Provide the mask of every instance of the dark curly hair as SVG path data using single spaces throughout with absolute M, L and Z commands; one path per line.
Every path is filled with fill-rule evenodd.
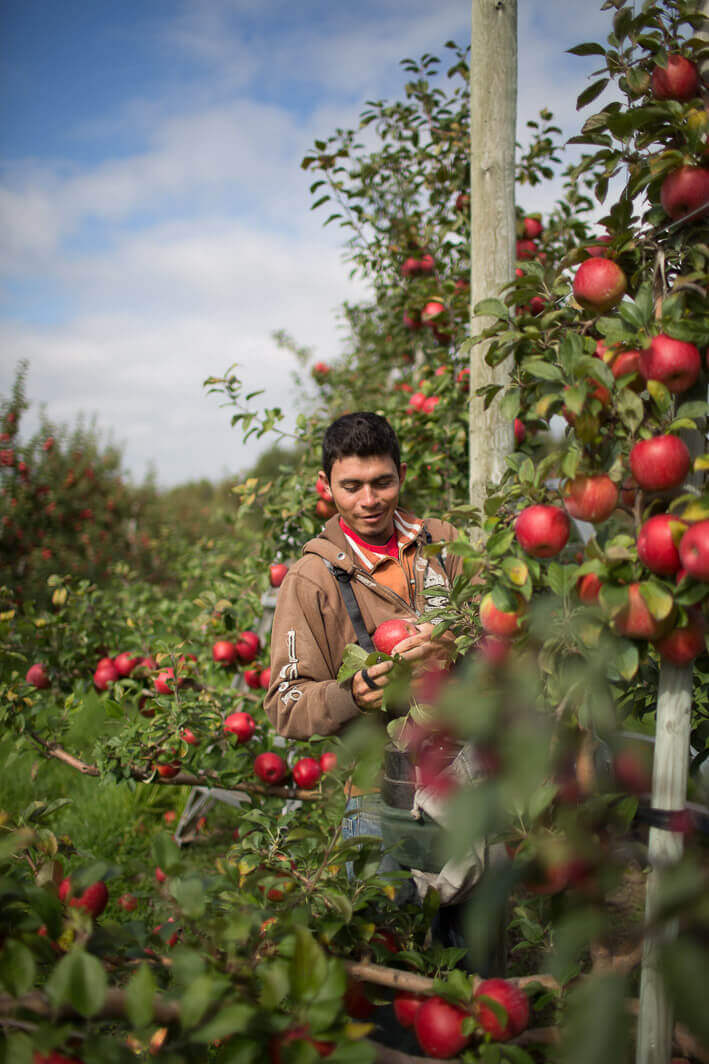
M 389 455 L 394 462 L 396 469 L 399 470 L 401 463 L 399 442 L 393 429 L 385 418 L 372 412 L 364 411 L 343 415 L 330 424 L 324 434 L 322 450 L 322 466 L 329 481 L 334 460 L 350 456 L 367 457 L 383 455 Z

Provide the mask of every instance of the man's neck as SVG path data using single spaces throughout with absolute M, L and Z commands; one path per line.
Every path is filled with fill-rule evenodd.
M 340 516 L 340 524 L 350 535 L 354 535 L 357 539 L 364 543 L 374 546 L 385 546 L 391 540 L 395 533 L 393 521 L 388 532 L 366 537 L 360 535 L 349 528 Z

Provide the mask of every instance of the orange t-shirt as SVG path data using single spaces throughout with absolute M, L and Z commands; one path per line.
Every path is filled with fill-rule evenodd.
M 379 583 L 393 591 L 407 602 L 411 602 L 411 589 L 414 585 L 413 562 L 414 551 L 405 550 L 416 538 L 422 527 L 421 522 L 416 520 L 409 513 L 396 510 L 394 514 L 394 531 L 389 541 L 382 545 L 369 544 L 363 540 L 340 519 L 340 525 L 349 544 L 362 567 Z

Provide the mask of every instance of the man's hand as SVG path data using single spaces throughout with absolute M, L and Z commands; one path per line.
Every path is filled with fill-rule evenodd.
M 417 632 L 401 641 L 393 648 L 392 653 L 411 663 L 414 669 L 414 675 L 433 665 L 441 667 L 448 663 L 453 654 L 455 639 L 452 633 L 445 632 L 435 640 L 430 639 L 435 626 L 429 622 L 417 624 Z M 376 690 L 371 688 L 360 671 L 355 674 L 352 681 L 352 694 L 357 705 L 363 709 L 381 708 L 384 689 L 390 681 L 387 675 L 395 662 L 388 660 L 369 667 L 366 671 L 369 678 L 376 686 Z
M 364 670 L 355 673 L 352 679 L 352 694 L 355 701 L 361 709 L 366 710 L 380 708 L 382 704 L 383 690 L 390 680 L 386 675 L 393 667 L 394 661 L 387 660 L 373 665 L 366 669 L 367 675 L 375 688 L 371 687 L 363 677 Z
M 397 655 L 414 665 L 414 671 L 419 672 L 421 667 L 446 664 L 453 655 L 455 644 L 455 638 L 452 632 L 445 632 L 434 640 L 431 636 L 435 626 L 428 622 L 417 624 L 417 633 L 403 640 L 393 648 L 392 653 Z

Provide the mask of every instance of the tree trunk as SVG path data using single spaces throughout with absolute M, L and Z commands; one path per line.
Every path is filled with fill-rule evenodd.
M 473 0 L 470 69 L 471 115 L 471 172 L 470 195 L 471 225 L 471 314 L 472 336 L 491 324 L 491 319 L 474 315 L 474 306 L 483 299 L 498 296 L 500 287 L 512 279 L 515 257 L 515 203 L 514 199 L 517 74 L 517 0 Z M 488 344 L 484 342 L 472 347 L 470 363 L 469 454 L 469 487 L 471 504 L 482 509 L 487 481 L 499 479 L 513 445 L 513 428 L 501 415 L 497 401 L 484 411 L 483 400 L 475 396 L 476 389 L 492 383 L 505 384 L 509 372 L 506 364 L 491 368 L 483 361 Z

